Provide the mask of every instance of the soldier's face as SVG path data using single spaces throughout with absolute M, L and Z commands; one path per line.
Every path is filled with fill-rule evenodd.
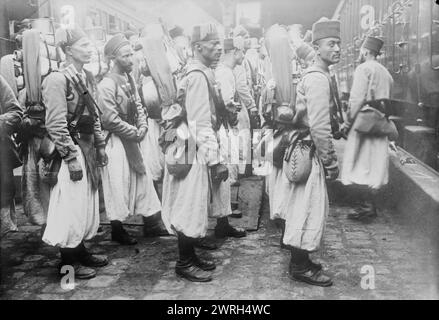
M 317 49 L 317 53 L 321 58 L 324 61 L 329 65 L 337 64 L 340 60 L 340 39 L 336 38 L 327 38 L 325 39 L 320 40 Z
M 216 40 L 205 41 L 198 43 L 196 48 L 205 61 L 209 64 L 209 66 L 216 62 L 218 62 L 221 56 L 222 52 L 221 40 Z
M 366 59 L 368 52 L 363 48 L 361 48 L 360 51 L 359 55 L 359 59 L 358 59 L 360 63 L 364 63 L 366 60 Z
M 131 45 L 126 45 L 121 48 L 118 51 L 114 60 L 115 64 L 117 64 L 121 70 L 128 73 L 132 71 L 134 63 L 133 60 L 133 56 L 134 54 Z
M 71 56 L 73 60 L 77 61 L 83 64 L 87 64 L 90 63 L 92 56 L 93 51 L 92 48 L 91 42 L 88 38 L 84 37 L 77 41 L 71 46 L 67 48 L 67 53 Z

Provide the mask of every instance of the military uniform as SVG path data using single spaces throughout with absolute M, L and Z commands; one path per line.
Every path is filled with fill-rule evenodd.
M 230 160 L 228 165 L 230 176 L 231 184 L 238 181 L 240 157 L 239 156 L 239 139 L 240 141 L 239 131 L 238 127 L 231 128 L 227 131 L 223 126 L 222 130 L 223 140 L 226 140 L 223 149 L 231 151 L 231 155 L 226 154 L 225 157 Z M 217 83 L 220 85 L 221 93 L 225 105 L 229 104 L 234 102 L 236 91 L 236 86 L 234 74 L 232 69 L 221 62 L 215 70 L 215 75 Z
M 356 184 L 368 186 L 369 188 L 377 190 L 388 183 L 389 160 L 388 141 L 388 137 L 376 137 L 363 135 L 354 130 L 350 130 L 345 148 L 343 162 L 343 167 L 341 173 L 341 179 L 344 185 Z M 354 117 L 362 107 L 364 102 L 373 100 L 386 99 L 390 99 L 393 83 L 393 79 L 387 69 L 378 62 L 373 60 L 365 62 L 357 67 L 355 73 L 349 101 L 348 120 L 348 127 L 355 121 Z
M 312 171 L 306 183 L 298 184 L 292 184 L 286 205 L 286 228 L 283 241 L 287 245 L 311 252 L 319 249 L 329 208 L 329 204 L 325 179 L 325 169 L 335 169 L 338 165 L 337 159 L 332 139 L 330 119 L 331 110 L 335 110 L 335 103 L 330 93 L 330 87 L 328 79 L 328 71 L 314 67 L 319 72 L 313 72 L 306 74 L 298 85 L 296 111 L 302 118 L 296 119 L 298 126 L 309 129 L 309 136 L 303 140 L 312 142 L 316 147 L 316 152 L 312 160 Z
M 246 69 L 244 65 L 238 65 L 233 69 L 233 73 L 235 78 L 236 90 L 238 94 L 239 99 L 242 106 L 241 110 L 238 114 L 238 128 L 240 137 L 242 137 L 242 143 L 240 146 L 240 153 L 242 153 L 245 164 L 250 165 L 251 163 L 251 150 L 252 146 L 251 129 L 250 119 L 248 110 L 255 107 L 255 102 L 251 92 L 251 88 L 249 84 L 249 80 Z M 240 166 L 240 173 L 243 174 L 245 170 L 245 166 Z
M 329 75 L 329 66 L 337 62 L 339 56 L 340 22 L 323 18 L 313 25 L 313 41 L 318 47 L 316 60 L 313 66 L 306 71 L 297 87 L 295 118 L 293 122 L 301 137 L 299 141 L 310 148 L 311 166 L 309 175 L 305 182 L 293 182 L 286 201 L 285 230 L 283 241 L 291 250 L 291 257 L 289 269 L 290 276 L 295 280 L 314 285 L 326 287 L 332 285 L 332 279 L 323 273 L 321 265 L 313 262 L 309 257 L 309 253 L 319 250 L 329 209 L 329 203 L 326 184 L 326 179 L 335 180 L 338 176 L 338 163 L 332 136 L 336 128 L 336 106 L 335 95 Z M 297 166 L 292 171 L 299 170 Z M 332 46 L 327 42 L 331 40 Z
M 163 220 L 169 232 L 180 232 L 191 238 L 203 238 L 206 234 L 207 230 L 208 216 L 217 217 L 223 217 L 231 214 L 230 197 L 230 184 L 229 179 L 217 185 L 210 183 L 210 176 L 209 167 L 219 163 L 225 163 L 226 159 L 222 155 L 218 133 L 217 122 L 213 98 L 209 91 L 208 84 L 204 75 L 199 71 L 190 73 L 182 82 L 180 90 L 186 90 L 186 108 L 190 134 L 194 138 L 198 148 L 197 155 L 187 176 L 183 179 L 179 179 L 169 174 L 168 170 L 165 170 L 163 189 L 163 208 L 162 212 Z M 214 75 L 212 70 L 196 60 L 194 60 L 188 64 L 188 72 L 191 68 L 200 69 L 208 76 L 211 86 L 214 85 Z
M 135 87 L 132 91 L 134 95 L 137 119 L 134 123 L 128 119 L 130 99 L 121 86 L 129 87 L 135 83 L 129 84 L 127 76 L 113 73 L 112 77 L 105 77 L 98 85 L 99 96 L 98 103 L 102 111 L 102 123 L 108 141 L 106 147 L 108 158 L 108 166 L 101 169 L 102 181 L 106 212 L 109 221 L 123 221 L 133 215 L 141 215 L 145 217 L 150 217 L 161 211 L 161 205 L 153 184 L 151 174 L 145 167 L 140 146 L 135 140 L 137 136 L 137 129 L 147 126 L 145 114 Z
M 65 248 L 74 248 L 81 244 L 83 240 L 87 240 L 94 237 L 99 226 L 98 173 L 94 148 L 104 146 L 105 142 L 97 112 L 93 115 L 86 107 L 81 116 L 95 120 L 84 125 L 84 131 L 80 132 L 73 140 L 68 128 L 68 122 L 72 121 L 75 116 L 75 112 L 80 102 L 80 93 L 75 89 L 71 76 L 66 74 L 62 68 L 60 72 L 54 72 L 45 78 L 42 85 L 42 99 L 46 109 L 46 117 L 45 121 L 47 132 L 62 160 L 57 184 L 51 189 L 47 220 L 47 227 L 43 236 L 43 241 L 50 245 Z M 83 178 L 79 181 L 72 181 L 70 177 L 67 162 L 75 158 L 80 162 L 83 172 Z M 87 85 L 90 94 L 96 94 L 96 89 L 84 72 L 78 74 Z M 79 121 L 77 126 L 81 126 Z
M 17 230 L 16 222 L 11 219 L 13 214 L 14 208 L 13 204 L 15 193 L 13 174 L 13 169 L 20 165 L 18 161 L 11 136 L 17 129 L 23 114 L 23 110 L 16 98 L 12 90 L 4 78 L 0 75 L 0 164 L 0 208 L 1 212 L 0 221 L 0 236 L 9 231 Z

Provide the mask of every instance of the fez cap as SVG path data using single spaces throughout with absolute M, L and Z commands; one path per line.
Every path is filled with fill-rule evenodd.
M 118 33 L 120 34 L 117 34 L 106 43 L 104 49 L 104 55 L 110 58 L 113 58 L 119 49 L 126 45 L 131 45 L 130 43 L 122 33 Z
M 313 43 L 319 40 L 327 38 L 339 38 L 340 40 L 340 33 L 341 25 L 340 21 L 336 20 L 330 20 L 324 17 L 320 19 L 320 20 L 313 24 L 312 31 L 312 41 Z
M 381 50 L 384 43 L 383 40 L 382 40 L 378 38 L 369 36 L 370 37 L 367 37 L 363 44 L 363 48 L 368 49 L 378 54 L 379 54 Z
M 233 38 L 228 38 L 224 39 L 224 45 L 223 47 L 224 51 L 233 50 L 233 49 L 244 50 L 244 40 L 241 36 Z
M 179 26 L 175 26 L 175 27 L 169 30 L 169 34 L 172 39 L 173 39 L 179 36 L 183 36 L 184 32 L 183 28 L 182 28 Z
M 201 25 L 198 25 L 193 28 L 191 43 L 196 43 L 202 41 L 219 40 L 220 38 L 217 29 L 216 25 L 212 24 L 205 24 Z
M 67 46 L 71 46 L 75 44 L 76 42 L 82 38 L 87 37 L 86 33 L 80 28 L 78 27 L 74 27 L 76 28 L 60 28 L 56 31 L 55 36 L 55 42 L 57 46 L 58 46 L 64 51 Z
M 311 46 L 306 43 L 302 43 L 296 50 L 296 52 L 297 56 L 301 59 L 305 59 L 312 51 L 313 53 L 313 49 Z

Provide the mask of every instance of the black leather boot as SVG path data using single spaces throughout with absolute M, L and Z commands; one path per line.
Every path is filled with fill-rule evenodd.
M 359 207 L 355 209 L 355 213 L 351 214 L 348 214 L 348 219 L 360 221 L 367 221 L 375 219 L 377 216 L 376 200 L 375 191 L 367 187 L 364 191 L 365 198 L 364 200 Z
M 219 249 L 219 248 L 218 244 L 214 238 L 210 237 L 205 237 L 201 238 L 195 239 L 194 246 L 201 249 L 206 250 L 215 250 Z
M 60 276 L 64 276 L 68 271 L 64 267 L 72 267 L 74 271 L 74 277 L 77 279 L 90 279 L 96 277 L 96 272 L 94 269 L 81 265 L 77 259 L 77 248 L 60 248 L 61 260 L 59 267 L 59 272 Z
M 192 258 L 193 256 L 193 261 L 194 265 L 201 269 L 205 271 L 212 271 L 216 269 L 216 263 L 215 265 L 214 261 L 208 260 L 198 256 L 195 251 L 195 249 L 193 246 Z
M 143 217 L 143 233 L 144 237 L 153 237 L 168 236 L 170 235 L 163 223 L 161 217 L 161 213 L 158 213 L 154 215 L 149 217 Z
M 362 221 L 370 219 L 374 219 L 378 216 L 377 215 L 376 207 L 373 201 L 365 201 L 365 202 L 361 204 L 358 208 L 355 209 L 355 213 L 348 214 L 348 219 L 360 221 Z
M 215 228 L 215 236 L 220 239 L 230 237 L 238 238 L 242 238 L 246 236 L 246 231 L 242 229 L 233 227 L 229 224 L 228 217 L 217 218 L 217 224 Z
M 313 285 L 315 286 L 328 287 L 332 285 L 332 279 L 322 272 L 321 268 L 316 267 L 319 266 L 311 262 L 307 251 L 295 248 L 291 248 L 291 258 L 289 268 L 289 274 L 291 279 Z
M 112 231 L 111 233 L 112 237 L 112 241 L 116 241 L 122 245 L 133 245 L 137 244 L 137 240 L 129 235 L 125 229 L 124 229 L 122 224 L 120 221 L 114 220 L 112 221 L 111 222 Z
M 206 272 L 196 265 L 194 258 L 194 245 L 195 239 L 190 238 L 181 233 L 178 233 L 178 239 L 179 259 L 176 264 L 175 270 L 177 275 L 183 278 L 193 282 L 208 282 L 212 280 L 210 273 Z
M 83 242 L 77 248 L 77 255 L 78 261 L 84 266 L 97 268 L 95 267 L 103 267 L 107 265 L 108 265 L 108 259 L 106 256 L 102 255 L 94 255 L 89 252 L 86 248 Z

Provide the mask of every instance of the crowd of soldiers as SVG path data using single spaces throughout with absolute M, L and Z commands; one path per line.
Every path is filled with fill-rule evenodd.
M 319 250 L 329 209 L 327 182 L 339 178 L 339 167 L 333 139 L 347 138 L 341 177 L 342 183 L 362 185 L 370 200 L 349 217 L 358 220 L 376 217 L 375 193 L 388 182 L 388 148 L 392 134 L 364 129 L 364 121 L 371 125 L 370 113 L 382 118 L 381 102 L 390 98 L 393 80 L 385 68 L 376 61 L 384 42 L 377 38 L 366 37 L 360 53 L 361 62 L 356 71 L 347 110 L 342 110 L 330 67 L 340 61 L 340 22 L 322 18 L 305 34 L 292 27 L 276 25 L 269 28 L 262 39 L 255 39 L 240 25 L 223 39 L 213 24 L 194 26 L 191 37 L 184 36 L 182 29 L 177 27 L 165 32 L 166 36 L 155 37 L 153 32 L 140 37 L 131 33 L 114 35 L 105 45 L 104 52 L 109 68 L 99 81 L 84 67 L 91 59 L 90 40 L 80 28 L 59 29 L 55 41 L 65 56 L 62 66 L 45 77 L 36 92 L 15 93 L 4 79 L 0 77 L 1 189 L 1 215 L 2 233 L 17 229 L 13 214 L 13 169 L 23 163 L 22 189 L 24 210 L 32 223 L 42 226 L 42 240 L 49 245 L 58 247 L 61 255 L 60 266 L 73 265 L 76 278 L 88 279 L 96 275 L 95 269 L 109 264 L 106 256 L 90 254 L 84 242 L 96 236 L 100 223 L 100 208 L 105 207 L 106 215 L 111 224 L 111 238 L 122 246 L 138 243 L 124 228 L 123 224 L 131 215 L 143 216 L 144 237 L 176 235 L 179 257 L 175 269 L 177 275 L 194 282 L 209 282 L 216 263 L 199 257 L 195 248 L 217 250 L 218 246 L 206 237 L 209 216 L 216 218 L 215 238 L 241 238 L 246 236 L 245 230 L 231 226 L 231 186 L 238 185 L 240 177 L 253 174 L 256 165 L 265 167 L 271 219 L 282 221 L 281 246 L 292 253 L 288 272 L 293 279 L 317 286 L 331 286 L 332 281 L 319 264 L 310 260 L 309 253 Z M 173 68 L 165 50 L 172 51 L 179 67 Z M 19 156 L 16 151 L 15 142 L 21 143 Z

